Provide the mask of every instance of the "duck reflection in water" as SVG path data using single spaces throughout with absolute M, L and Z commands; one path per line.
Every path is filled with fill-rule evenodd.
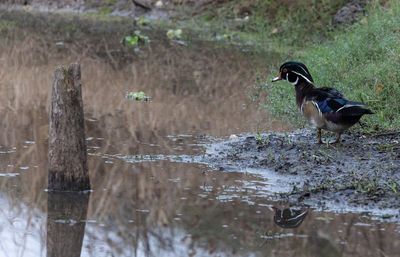
M 280 227 L 285 228 L 295 228 L 299 227 L 307 215 L 308 213 L 308 209 L 304 209 L 290 208 L 279 209 L 279 208 L 274 206 L 271 208 L 275 211 L 274 218 L 274 223 Z

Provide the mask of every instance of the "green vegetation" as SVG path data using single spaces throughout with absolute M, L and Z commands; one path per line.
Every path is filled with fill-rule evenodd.
M 98 11 L 99 15 L 107 15 L 111 14 L 113 10 L 112 9 L 112 8 L 107 6 L 104 6 L 100 7 Z
M 174 30 L 173 29 L 169 29 L 166 34 L 169 39 L 174 40 L 178 40 L 182 38 L 182 29 L 178 29 Z
M 221 4 L 216 3 L 208 5 L 204 10 L 198 11 L 194 11 L 197 15 L 187 16 L 188 11 L 184 10 L 177 20 L 172 22 L 174 26 L 187 29 L 191 31 L 197 36 L 206 40 L 214 40 L 243 45 L 244 44 L 256 46 L 257 49 L 263 51 L 274 51 L 287 52 L 289 47 L 291 52 L 294 47 L 298 49 L 307 45 L 311 42 L 320 42 L 330 37 L 331 25 L 332 17 L 339 8 L 345 4 L 346 0 L 328 0 L 316 1 L 312 0 L 294 1 L 248 0 L 244 1 L 236 0 Z
M 390 188 L 391 192 L 396 193 L 394 194 L 399 194 L 400 192 L 400 185 L 398 181 L 391 179 L 391 180 L 387 182 L 387 187 Z
M 364 102 L 376 113 L 363 119 L 367 126 L 363 127 L 365 131 L 384 130 L 395 130 L 400 128 L 400 105 L 398 99 L 400 99 L 400 70 L 397 66 L 400 62 L 400 31 L 398 25 L 400 21 L 400 4 L 392 0 L 387 7 L 376 5 L 370 6 L 369 15 L 361 20 L 358 24 L 336 32 L 332 39 L 320 45 L 314 45 L 291 55 L 287 53 L 287 59 L 294 59 L 302 61 L 308 66 L 317 86 L 329 86 L 337 88 L 343 92 L 347 98 Z M 268 94 L 265 106 L 272 113 L 280 117 L 286 117 L 290 122 L 300 123 L 294 103 L 294 91 L 291 85 L 284 82 L 270 86 L 268 80 L 260 85 Z M 279 64 L 271 72 L 276 76 Z
M 150 101 L 151 99 L 151 97 L 146 95 L 144 92 L 140 91 L 141 92 L 129 92 L 126 94 L 126 98 L 129 100 L 140 101 Z
M 398 195 L 400 192 L 400 186 L 399 182 L 393 179 L 389 179 L 386 183 L 383 183 L 379 180 L 380 174 L 376 174 L 372 177 L 359 174 L 353 171 L 349 176 L 348 182 L 341 185 L 336 184 L 333 178 L 328 178 L 310 190 L 312 193 L 316 193 L 326 191 L 338 191 L 351 189 L 356 191 L 356 192 L 365 194 L 371 197 L 380 195 L 389 194 L 394 194 Z M 305 189 L 297 188 L 292 189 L 292 194 L 296 194 L 300 193 Z
M 379 195 L 385 193 L 386 188 L 382 188 L 376 178 L 371 179 L 369 178 L 360 178 L 357 180 L 353 181 L 353 183 L 348 187 L 355 189 L 357 192 L 364 193 L 371 196 L 375 195 Z
M 12 29 L 16 26 L 14 22 L 5 20 L 0 20 L 0 32 L 6 31 L 7 30 Z
M 123 38 L 122 43 L 131 46 L 136 47 L 140 44 L 148 44 L 150 41 L 149 37 L 142 34 L 142 32 L 138 30 L 137 30 L 131 35 L 127 36 Z

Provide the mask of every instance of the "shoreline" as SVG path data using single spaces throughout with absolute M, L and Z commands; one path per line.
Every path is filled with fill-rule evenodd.
M 271 191 L 275 192 L 274 200 L 283 200 L 288 202 L 292 205 L 305 205 L 318 209 L 327 209 L 333 211 L 367 213 L 377 218 L 396 222 L 400 222 L 400 168 L 400 145 L 397 134 L 392 134 L 381 136 L 368 136 L 356 133 L 344 135 L 342 142 L 338 145 L 317 145 L 314 133 L 309 130 L 298 130 L 291 133 L 265 133 L 260 135 L 250 134 L 242 134 L 226 140 L 218 140 L 214 143 L 207 145 L 205 161 L 211 166 L 219 170 L 229 170 L 242 171 L 248 169 L 257 169 L 259 174 L 264 172 L 273 176 L 279 176 L 280 180 L 287 178 L 283 183 L 285 187 L 292 189 L 282 192 L 271 186 Z

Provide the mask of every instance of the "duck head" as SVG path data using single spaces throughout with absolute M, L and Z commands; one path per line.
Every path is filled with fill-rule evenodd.
M 279 76 L 275 78 L 271 81 L 274 82 L 281 80 L 285 80 L 294 85 L 296 85 L 300 83 L 301 82 L 305 82 L 310 84 L 314 83 L 313 79 L 306 66 L 302 63 L 293 61 L 289 61 L 282 64 L 279 70 Z

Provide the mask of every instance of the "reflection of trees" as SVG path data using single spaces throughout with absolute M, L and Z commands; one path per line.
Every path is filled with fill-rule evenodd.
M 292 230 L 283 230 L 273 224 L 273 213 L 257 204 L 265 203 L 265 199 L 258 197 L 255 190 L 243 188 L 241 181 L 258 180 L 245 174 L 210 172 L 203 173 L 205 167 L 186 164 L 173 164 L 166 162 L 127 164 L 120 160 L 108 159 L 115 163 L 108 164 L 99 156 L 89 157 L 94 191 L 91 196 L 88 214 L 88 219 L 95 220 L 95 224 L 86 225 L 85 252 L 90 254 L 89 244 L 95 247 L 99 240 L 121 256 L 129 256 L 135 252 L 139 255 L 146 252 L 148 256 L 155 256 L 161 252 L 178 252 L 181 244 L 186 245 L 185 251 L 204 252 L 211 255 L 224 252 L 230 255 L 243 256 L 251 252 L 261 256 L 267 256 L 274 253 L 280 256 L 314 256 L 322 249 L 339 249 L 343 246 L 342 256 L 377 256 L 377 249 L 381 249 L 387 255 L 394 254 L 399 245 L 393 239 L 396 234 L 394 225 L 384 226 L 387 232 L 377 231 L 370 231 L 370 227 L 355 226 L 354 223 L 359 222 L 359 217 L 352 215 L 336 216 L 325 214 L 326 219 L 314 220 L 321 215 L 311 212 L 299 228 Z M 45 170 L 40 169 L 35 172 L 29 171 L 16 178 L 22 186 L 17 192 L 13 188 L 15 180 L 2 184 L 1 189 L 14 205 L 13 212 L 18 213 L 20 202 L 23 201 L 44 212 L 47 201 L 42 196 L 45 185 Z M 266 231 L 271 236 L 289 233 L 296 235 L 309 235 L 305 238 L 293 236 L 279 238 L 263 239 Z M 36 158 L 32 151 L 24 157 L 27 164 L 35 163 Z M 388 243 L 378 246 L 382 240 Z M 341 241 L 349 242 L 342 246 Z M 13 158 L 19 156 L 18 150 Z M 36 144 L 31 147 L 42 147 Z M 92 256 L 96 256 L 94 250 Z
M 140 164 L 130 168 L 114 163 L 114 167 L 106 173 L 104 177 L 94 182 L 98 188 L 111 188 L 112 193 L 107 190 L 97 194 L 93 194 L 90 213 L 105 223 L 112 222 L 112 227 L 117 229 L 122 241 L 114 243 L 114 247 L 121 251 L 129 245 L 133 247 L 133 251 L 140 246 L 145 246 L 153 257 L 161 249 L 175 251 L 180 248 L 174 243 L 181 240 L 187 242 L 188 247 L 219 250 L 220 251 L 230 251 L 226 243 L 232 240 L 231 245 L 235 244 L 233 239 L 228 236 L 230 229 L 224 231 L 222 224 L 229 224 L 234 232 L 240 231 L 244 232 L 240 226 L 233 227 L 230 223 L 235 215 L 234 208 L 242 209 L 243 213 L 238 222 L 244 223 L 244 219 L 249 216 L 247 204 L 238 202 L 238 206 L 232 206 L 230 202 L 224 204 L 215 199 L 222 193 L 221 188 L 229 186 L 239 188 L 242 184 L 234 180 L 246 175 L 238 174 L 221 174 L 211 178 L 207 175 L 201 175 L 202 168 L 191 165 L 172 165 L 164 161 L 158 165 Z M 206 192 L 201 188 L 206 180 L 209 189 L 213 188 L 206 200 L 198 196 Z M 131 173 L 131 183 L 126 183 L 127 173 Z M 238 189 L 238 196 L 246 193 Z M 128 219 L 133 219 L 133 223 L 126 223 Z M 95 203 L 101 201 L 101 206 Z M 116 215 L 119 219 L 113 219 Z M 173 220 L 179 217 L 179 221 Z M 253 228 L 258 225 L 252 224 Z M 118 173 L 118 178 L 114 175 Z
M 10 111 L 8 112 L 0 111 L 0 115 L 3 115 L 0 124 L 2 131 L 0 135 L 0 144 L 5 153 L 0 154 L 0 170 L 4 172 L 16 172 L 21 174 L 11 179 L 0 180 L 0 189 L 10 195 L 10 201 L 16 201 L 11 205 L 18 205 L 21 200 L 26 203 L 35 203 L 40 204 L 39 209 L 43 210 L 47 209 L 44 201 L 46 193 L 44 192 L 46 179 L 47 157 L 47 146 L 46 137 L 48 132 L 47 119 L 47 115 L 43 108 L 41 109 L 30 109 L 16 112 Z M 17 189 L 14 185 L 18 185 Z
M 89 164 L 94 190 L 91 197 L 88 214 L 89 219 L 94 219 L 98 223 L 88 225 L 86 231 L 86 239 L 89 245 L 96 245 L 97 241 L 106 242 L 109 248 L 124 257 L 135 252 L 139 255 L 144 252 L 149 256 L 155 256 L 160 252 L 171 252 L 178 251 L 180 245 L 186 245 L 185 251 L 203 251 L 211 255 L 223 252 L 239 256 L 254 252 L 261 256 L 277 253 L 281 256 L 313 256 L 325 245 L 325 249 L 339 249 L 342 256 L 376 256 L 379 249 L 387 255 L 394 253 L 400 247 L 394 239 L 395 225 L 385 226 L 386 232 L 378 231 L 370 231 L 370 227 L 362 227 L 353 225 L 360 221 L 358 216 L 350 215 L 337 216 L 325 215 L 333 220 L 315 220 L 316 214 L 311 212 L 301 226 L 293 231 L 294 234 L 310 235 L 304 239 L 293 236 L 265 240 L 261 237 L 267 232 L 271 235 L 277 235 L 293 232 L 281 230 L 273 224 L 273 213 L 264 208 L 249 204 L 253 200 L 256 204 L 265 203 L 263 198 L 257 197 L 257 192 L 251 189 L 244 189 L 241 181 L 258 180 L 244 174 L 209 172 L 203 173 L 205 167 L 186 164 L 174 164 L 167 162 L 158 162 L 131 164 L 112 158 L 103 159 L 101 155 L 89 157 Z M 22 166 L 30 166 L 29 170 L 12 179 L 0 179 L 1 191 L 5 192 L 16 215 L 20 210 L 21 201 L 38 210 L 24 215 L 34 215 L 39 210 L 46 211 L 45 191 L 46 157 L 47 153 L 46 144 L 40 131 L 44 122 L 40 113 L 33 110 L 28 116 L 33 122 L 30 130 L 16 129 L 10 126 L 5 132 L 12 136 L 2 138 L 4 145 L 17 146 L 16 153 L 0 155 L 4 167 L 9 163 L 15 163 Z M 92 149 L 95 153 L 119 152 L 114 139 L 88 141 L 92 146 L 101 145 L 100 149 Z M 145 151 L 147 146 L 128 141 L 126 145 L 131 153 Z M 163 137 L 153 138 L 156 144 L 169 146 L 173 152 L 173 143 Z M 24 143 L 15 139 L 24 138 L 37 142 L 24 148 Z M 98 126 L 87 127 L 90 134 L 96 138 L 97 133 Z M 107 133 L 112 134 L 107 127 L 102 127 Z M 114 162 L 108 165 L 106 160 Z M 15 190 L 15 184 L 21 185 Z M 342 240 L 348 244 L 339 244 Z M 97 226 L 104 223 L 105 227 Z M 16 122 L 21 122 L 13 117 Z M 223 200 L 226 195 L 228 200 Z
M 109 55 L 94 55 L 81 49 L 94 49 L 98 52 L 106 51 L 101 42 L 87 39 L 75 40 L 73 44 L 66 44 L 66 48 L 61 50 L 45 41 L 53 42 L 54 37 L 44 34 L 39 34 L 18 30 L 15 35 L 10 32 L 0 55 L 4 62 L 0 63 L 0 69 L 3 73 L 0 77 L 0 87 L 4 90 L 0 98 L 0 109 L 17 110 L 39 108 L 47 103 L 54 68 L 60 63 L 72 62 L 80 58 L 82 66 L 83 95 L 87 116 L 106 121 L 106 125 L 119 130 L 114 130 L 115 133 L 122 133 L 127 129 L 134 140 L 152 138 L 150 132 L 163 136 L 188 132 L 223 134 L 254 130 L 253 121 L 262 120 L 265 114 L 254 108 L 244 108 L 243 104 L 248 102 L 244 90 L 252 86 L 257 68 L 263 66 L 260 56 L 251 61 L 246 55 L 237 51 L 209 48 L 205 43 L 188 48 L 167 43 L 162 44 L 155 38 L 155 44 L 144 50 L 141 57 L 134 55 L 131 50 L 122 48 L 117 37 L 113 36 L 109 46 L 117 54 L 112 58 L 123 59 L 128 55 L 130 60 L 116 70 L 105 62 Z M 125 92 L 143 90 L 154 99 L 151 103 L 133 103 L 124 99 Z M 116 124 L 109 116 L 122 115 L 121 124 Z
M 202 249 L 206 252 L 216 254 L 222 252 L 239 256 L 255 253 L 260 256 L 269 256 L 274 253 L 278 256 L 320 256 L 321 251 L 325 251 L 328 256 L 354 256 L 353 246 L 359 246 L 356 253 L 360 256 L 375 256 L 379 241 L 376 237 L 381 235 L 378 231 L 372 232 L 366 227 L 354 226 L 354 221 L 359 218 L 352 214 L 336 216 L 329 213 L 316 220 L 320 215 L 312 212 L 297 229 L 282 229 L 273 224 L 273 213 L 266 208 L 261 208 L 256 205 L 265 201 L 251 196 L 257 192 L 243 189 L 240 179 L 249 180 L 245 175 L 209 172 L 199 177 L 202 168 L 184 164 L 174 165 L 164 162 L 153 164 L 139 164 L 131 167 L 117 160 L 111 169 L 99 166 L 98 169 L 105 169 L 105 176 L 96 181 L 98 187 L 112 188 L 112 193 L 105 191 L 92 200 L 90 213 L 96 217 L 101 217 L 105 221 L 117 216 L 120 223 L 111 226 L 119 231 L 121 241 L 113 246 L 123 249 L 129 244 L 137 247 L 146 245 L 150 255 L 154 256 L 159 249 L 176 250 L 175 240 L 181 241 L 196 250 Z M 395 251 L 395 243 L 386 235 L 386 242 L 392 242 L 392 246 L 386 245 L 385 252 Z M 368 234 L 370 239 L 376 238 L 374 242 L 360 238 L 360 232 Z M 102 201 L 107 210 L 117 211 L 108 213 L 95 202 Z M 119 182 L 127 178 L 131 172 L 131 183 Z M 272 237 L 264 240 L 262 236 L 267 232 Z M 136 222 L 127 224 L 123 221 L 131 218 Z M 118 206 L 117 201 L 124 202 L 124 207 Z M 171 182 L 175 178 L 180 178 L 179 182 Z M 236 196 L 224 200 L 223 196 Z M 349 234 L 345 236 L 347 228 L 351 228 Z M 342 240 L 350 243 L 341 245 Z M 253 200 L 255 205 L 247 204 Z M 290 232 L 295 235 L 286 237 Z M 179 200 L 182 196 L 187 200 Z M 181 235 L 182 230 L 187 235 Z M 174 221 L 177 216 L 180 220 Z M 341 247 L 346 248 L 340 252 Z

